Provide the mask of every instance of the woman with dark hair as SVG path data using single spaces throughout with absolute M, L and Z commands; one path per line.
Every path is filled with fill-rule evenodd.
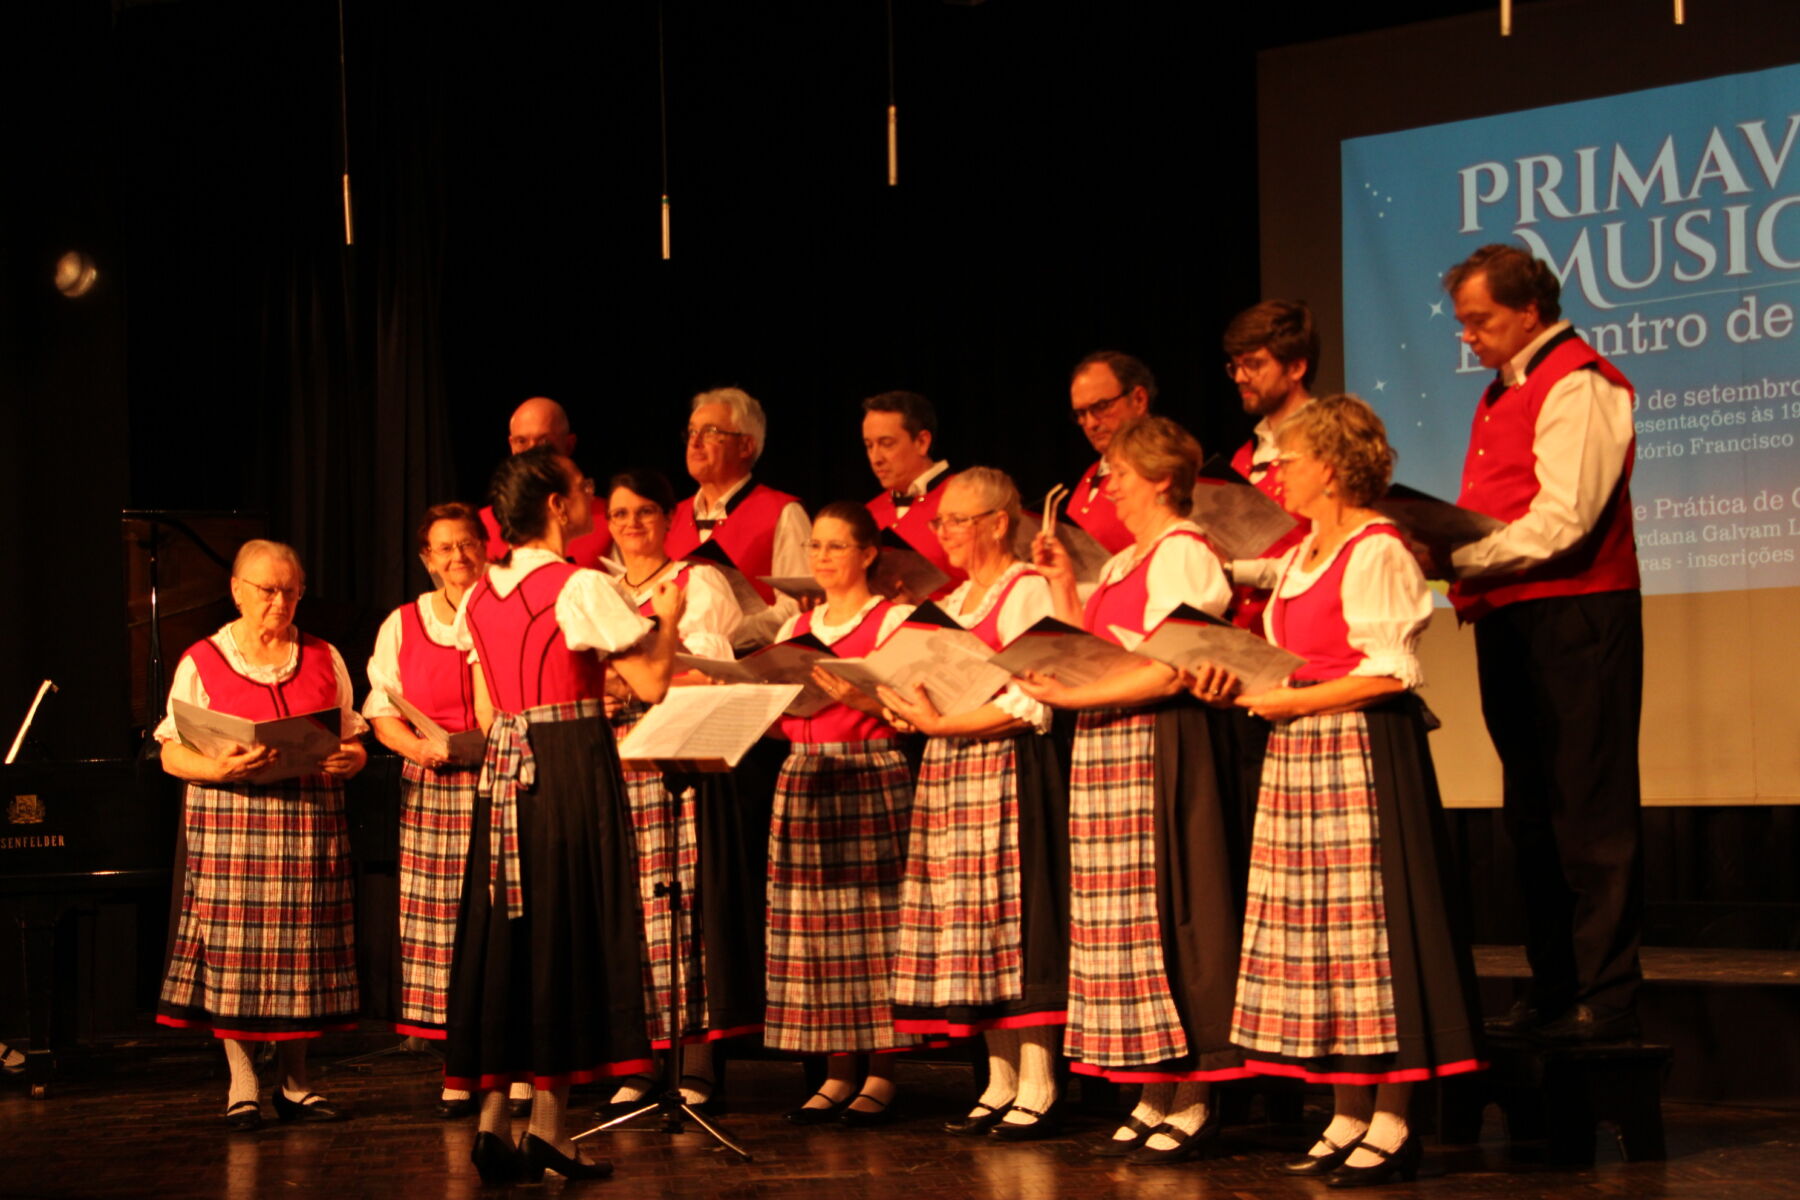
M 362 710 L 378 740 L 403 759 L 400 801 L 398 981 L 395 1030 L 428 1040 L 443 1040 L 452 952 L 478 778 L 478 765 L 451 762 L 413 727 L 391 697 L 398 695 L 452 735 L 477 729 L 473 680 L 466 652 L 456 647 L 455 616 L 463 596 L 486 570 L 485 532 L 474 509 L 456 502 L 428 508 L 418 528 L 418 556 L 436 587 L 393 611 L 380 627 L 367 668 L 371 688 Z M 469 1092 L 445 1087 L 439 1101 L 438 1115 L 455 1118 L 474 1112 Z M 513 1087 L 512 1101 L 519 1109 L 530 1102 L 530 1086 L 521 1082 Z
M 761 876 L 750 864 L 732 775 L 690 775 L 674 781 L 659 770 L 625 770 L 636 843 L 637 874 L 647 957 L 643 965 L 646 1013 L 653 1046 L 672 1047 L 669 1029 L 670 993 L 677 967 L 683 994 L 681 1091 L 690 1106 L 707 1103 L 714 1089 L 713 1042 L 758 1031 L 762 1028 Z M 675 498 L 666 477 L 652 470 L 632 470 L 616 474 L 609 483 L 606 516 L 623 571 L 618 581 L 628 600 L 649 616 L 657 585 L 667 580 L 685 593 L 685 609 L 677 630 L 682 653 L 729 661 L 742 611 L 724 575 L 710 564 L 672 560 L 664 549 Z M 616 738 L 622 740 L 651 707 L 635 698 L 616 674 L 608 676 L 608 709 Z M 622 1081 L 608 1108 L 614 1113 L 642 1105 L 658 1080 L 639 1074 Z M 666 902 L 656 889 L 672 877 L 679 877 L 683 918 L 679 954 Z
M 516 455 L 498 467 L 489 496 L 509 554 L 466 593 L 457 618 L 458 644 L 472 652 L 477 712 L 488 734 L 458 925 L 451 983 L 446 1083 L 481 1093 L 480 1126 L 472 1157 L 485 1183 L 540 1179 L 546 1167 L 574 1179 L 610 1174 L 610 1164 L 581 1161 L 563 1126 L 569 1085 L 645 1070 L 650 1064 L 639 972 L 639 925 L 630 819 L 616 746 L 601 707 L 606 671 L 615 670 L 638 697 L 654 703 L 668 687 L 684 593 L 670 582 L 657 585 L 648 620 L 628 603 L 604 574 L 570 565 L 562 556 L 568 541 L 592 530 L 593 484 L 567 459 L 546 446 Z M 522 1078 L 535 1087 L 530 1127 L 516 1150 L 507 1136 L 506 1086 Z
M 282 1077 L 272 1096 L 281 1121 L 338 1121 L 345 1113 L 309 1089 L 306 1044 L 324 1031 L 354 1028 L 359 1002 L 352 933 L 354 914 L 343 784 L 367 763 L 349 678 L 337 649 L 293 628 L 306 577 L 295 551 L 285 544 L 254 539 L 240 547 L 232 567 L 231 594 L 240 616 L 186 651 L 173 674 L 168 714 L 156 729 L 164 771 L 187 782 L 183 812 L 186 855 L 180 909 L 158 1008 L 159 1024 L 209 1030 L 222 1041 L 231 1076 L 225 1121 L 234 1131 L 254 1130 L 262 1120 L 249 1042 L 276 1041 Z M 174 718 L 175 700 L 258 722 L 337 709 L 341 744 L 316 774 L 270 783 L 253 782 L 279 755 L 266 745 L 211 756 L 181 741 Z
M 1076 1071 L 1143 1085 L 1137 1108 L 1098 1151 L 1140 1163 L 1174 1162 L 1195 1155 L 1221 1128 L 1210 1084 L 1246 1075 L 1228 1032 L 1241 922 L 1242 787 L 1230 714 L 1195 703 L 1172 668 L 1147 661 L 1132 669 L 1080 687 L 1030 673 L 1023 689 L 1046 704 L 1080 711 L 1072 754 L 1070 785 L 1071 928 L 1069 1006 L 1064 1047 Z M 1185 518 L 1202 453 L 1191 434 L 1165 417 L 1146 416 L 1121 425 L 1107 448 L 1106 492 L 1134 541 L 1106 563 L 1085 606 L 1079 602 L 1067 553 L 1052 536 L 1039 535 L 1035 559 L 1052 584 L 1058 618 L 1114 642 L 1120 629 L 1145 636 L 1181 603 L 1221 616 L 1232 596 L 1219 561 L 1199 527 Z
M 814 680 L 838 701 L 808 718 L 782 717 L 775 732 L 793 744 L 777 778 L 769 851 L 765 1045 L 774 1050 L 830 1056 L 823 1086 L 786 1117 L 797 1125 L 814 1125 L 836 1120 L 855 1127 L 885 1122 L 895 1090 L 890 1053 L 914 1045 L 914 1038 L 896 1032 L 890 999 L 893 958 L 913 780 L 880 706 L 821 668 Z M 864 656 L 884 642 L 910 610 L 871 593 L 867 576 L 876 559 L 878 531 L 865 506 L 840 500 L 820 509 L 807 548 L 813 577 L 825 591 L 823 603 L 784 622 L 778 641 L 809 633 L 842 657 Z M 858 1057 L 867 1055 L 867 1071 L 858 1072 Z
M 1010 686 L 982 707 L 950 716 L 940 715 L 920 685 L 910 695 L 880 689 L 891 714 L 928 735 L 913 803 L 895 970 L 895 1011 L 899 1030 L 922 1035 L 983 1036 L 988 1058 L 987 1087 L 969 1114 L 945 1125 L 947 1132 L 1023 1142 L 1055 1132 L 1056 1048 L 1066 1016 L 1068 907 L 1067 771 L 1049 734 L 1050 710 Z M 950 563 L 969 579 L 937 604 L 996 652 L 1053 610 L 1049 583 L 1013 554 L 1012 543 L 1021 516 L 1018 489 L 1003 471 L 974 466 L 946 481 L 932 526 Z
M 1422 1147 L 1405 1120 L 1414 1081 L 1482 1069 L 1472 964 L 1463 932 L 1461 897 L 1446 877 L 1448 841 L 1417 688 L 1424 682 L 1414 650 L 1433 608 L 1423 576 L 1396 527 L 1368 506 L 1386 490 L 1394 457 L 1379 416 L 1353 395 L 1318 398 L 1283 424 L 1279 437 L 1286 505 L 1313 522 L 1308 537 L 1284 557 L 1264 622 L 1269 640 L 1308 659 L 1287 685 L 1237 699 L 1250 713 L 1272 721 L 1256 815 L 1232 1036 L 1253 1070 L 1334 1085 L 1335 1115 L 1307 1156 L 1286 1168 L 1300 1175 L 1329 1175 L 1333 1187 L 1363 1186 L 1415 1175 Z

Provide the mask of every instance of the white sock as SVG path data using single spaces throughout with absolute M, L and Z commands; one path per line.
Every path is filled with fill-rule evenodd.
M 1392 1151 L 1400 1147 L 1407 1139 L 1408 1127 L 1405 1118 L 1397 1114 L 1378 1110 L 1374 1115 L 1363 1143 L 1346 1161 L 1345 1165 L 1353 1167 L 1369 1167 L 1386 1160 L 1382 1156 L 1364 1148 L 1370 1146 L 1375 1146 L 1387 1151 Z
M 528 1132 L 570 1156 L 575 1156 L 574 1144 L 568 1140 L 564 1130 L 563 1113 L 566 1106 L 568 1090 L 566 1086 L 551 1090 L 538 1089 L 534 1092 L 533 1103 Z
M 479 1131 L 500 1137 L 510 1144 L 512 1140 L 510 1128 L 510 1112 L 508 1106 L 508 1094 L 506 1089 L 496 1087 L 483 1092 L 478 1124 Z
M 1185 1082 L 1176 1087 L 1168 1110 L 1162 1121 L 1188 1135 L 1197 1133 L 1207 1114 L 1209 1087 L 1207 1083 Z M 1146 1141 L 1146 1148 L 1169 1151 L 1182 1143 L 1164 1134 L 1155 1134 Z
M 441 1100 L 447 1102 L 463 1101 L 469 1099 L 472 1094 L 468 1091 L 446 1087 L 442 1089 Z
M 1048 1113 L 1056 1101 L 1055 1060 L 1054 1038 L 1059 1034 L 1055 1027 L 1044 1026 L 1018 1030 L 1015 1035 L 1019 1046 L 1019 1065 L 1018 1088 L 1014 1104 L 1038 1113 Z M 1031 1124 L 1042 1118 L 1028 1117 L 1009 1113 L 1004 1120 L 1015 1124 Z
M 0 1066 L 7 1068 L 16 1068 L 22 1066 L 25 1061 L 25 1055 L 16 1049 L 0 1042 Z
M 259 1095 L 259 1087 L 252 1055 L 246 1042 L 233 1039 L 223 1039 L 222 1042 L 230 1075 L 228 1098 L 228 1107 L 241 1102 L 255 1102 Z
M 534 1089 L 532 1084 L 525 1080 L 517 1080 L 512 1083 L 508 1092 L 508 1100 L 525 1100 L 534 1098 Z
M 987 1085 L 977 1102 L 989 1109 L 997 1110 L 1016 1100 L 1019 1083 L 1019 1035 L 1015 1030 L 995 1029 L 984 1033 L 988 1074 Z
M 1175 1089 L 1174 1084 L 1145 1084 L 1142 1089 L 1139 1102 L 1130 1115 L 1145 1126 L 1153 1129 L 1163 1122 L 1165 1114 L 1172 1103 Z M 1122 1124 L 1113 1135 L 1114 1141 L 1130 1141 L 1135 1139 L 1138 1135 Z
M 691 1043 L 683 1048 L 681 1074 L 696 1080 L 712 1081 L 716 1078 L 714 1068 L 714 1048 L 710 1042 Z M 689 1087 L 684 1085 L 680 1089 L 684 1101 L 690 1105 L 698 1105 L 711 1098 L 712 1088 Z
M 1369 1127 L 1368 1123 L 1355 1117 L 1340 1113 L 1334 1116 L 1331 1122 L 1323 1132 L 1320 1140 L 1312 1147 L 1310 1154 L 1314 1157 L 1321 1157 L 1332 1152 L 1331 1147 L 1326 1141 L 1341 1147 L 1349 1144 L 1366 1133 Z

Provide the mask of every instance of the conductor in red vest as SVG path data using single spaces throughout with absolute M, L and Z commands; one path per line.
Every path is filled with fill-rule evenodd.
M 884 491 L 866 505 L 881 530 L 891 529 L 913 549 L 950 577 L 932 598 L 950 593 L 967 575 L 950 563 L 931 524 L 937 513 L 944 486 L 949 477 L 947 460 L 933 460 L 930 453 L 938 431 L 935 409 L 927 397 L 911 391 L 889 391 L 863 400 L 862 440 L 871 469 Z M 910 603 L 925 597 L 903 597 Z
M 516 455 L 539 446 L 549 445 L 563 457 L 573 458 L 577 439 L 562 405 L 549 397 L 530 397 L 515 409 L 509 420 L 508 453 Z M 565 548 L 568 560 L 578 566 L 597 569 L 611 547 L 610 529 L 600 522 L 592 532 L 572 540 Z M 504 558 L 508 548 L 500 530 L 491 505 L 480 508 L 479 514 L 487 539 L 486 556 L 491 562 Z
M 1067 501 L 1067 516 L 1115 555 L 1135 540 L 1114 512 L 1113 502 L 1106 497 L 1103 484 L 1109 471 L 1106 454 L 1115 431 L 1127 422 L 1147 414 L 1158 390 L 1153 373 L 1143 362 L 1128 354 L 1107 349 L 1087 355 L 1070 373 L 1070 415 L 1100 457 L 1085 471 Z
M 1226 375 L 1237 386 L 1245 413 L 1259 418 L 1251 437 L 1232 455 L 1232 468 L 1275 501 L 1283 503 L 1282 469 L 1275 435 L 1284 422 L 1313 398 L 1310 390 L 1318 368 L 1321 344 L 1309 307 L 1298 301 L 1265 300 L 1238 314 L 1227 327 L 1222 338 Z M 1263 628 L 1262 613 L 1269 600 L 1275 571 L 1287 550 L 1303 541 L 1310 529 L 1310 520 L 1298 517 L 1296 526 L 1253 559 L 1234 561 L 1229 568 L 1234 582 L 1233 623 L 1260 634 Z
M 1504 770 L 1504 817 L 1514 846 L 1527 917 L 1531 986 L 1496 1031 L 1561 1042 L 1635 1036 L 1643 898 L 1638 743 L 1642 690 L 1641 594 L 1628 489 L 1635 449 L 1632 385 L 1560 318 L 1560 283 L 1550 266 L 1516 247 L 1492 243 L 1450 269 L 1444 277 L 1469 354 L 1497 373 L 1476 406 L 1459 503 L 1507 522 L 1504 528 L 1455 549 L 1450 557 L 1451 599 L 1462 622 L 1474 624 L 1484 716 Z
M 739 388 L 720 388 L 694 396 L 685 436 L 686 467 L 700 490 L 677 505 L 664 546 L 670 558 L 684 558 L 703 542 L 714 541 L 771 607 L 767 612 L 746 616 L 733 641 L 740 650 L 769 643 L 784 619 L 798 611 L 798 603 L 769 589 L 760 578 L 811 576 L 806 547 L 812 526 L 798 498 L 752 481 L 751 470 L 765 446 L 766 419 L 759 401 Z

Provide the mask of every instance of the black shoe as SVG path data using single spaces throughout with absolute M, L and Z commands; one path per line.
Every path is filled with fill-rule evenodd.
M 826 1098 L 828 1102 L 827 1106 L 809 1107 L 802 1106 L 783 1115 L 789 1123 L 801 1126 L 810 1126 L 826 1124 L 836 1121 L 840 1112 L 847 1107 L 853 1097 L 842 1100 L 833 1100 L 822 1092 L 815 1092 L 814 1095 Z
M 483 1183 L 490 1186 L 508 1184 L 521 1180 L 524 1175 L 524 1161 L 517 1148 L 504 1138 L 490 1132 L 478 1132 L 470 1157 Z
M 1512 1038 L 1527 1036 L 1552 1018 L 1557 1010 L 1549 1009 L 1528 998 L 1522 998 L 1515 1001 L 1503 1016 L 1487 1019 L 1484 1023 L 1485 1030 L 1491 1037 Z
M 1411 1182 L 1416 1178 L 1423 1151 L 1423 1145 L 1416 1134 L 1409 1134 L 1405 1141 L 1393 1150 L 1386 1150 L 1364 1141 L 1360 1147 L 1381 1157 L 1382 1161 L 1366 1167 L 1338 1166 L 1326 1180 L 1327 1187 L 1335 1188 L 1349 1188 L 1381 1185 L 1396 1174 L 1402 1181 Z
M 508 1114 L 513 1118 L 522 1118 L 527 1117 L 531 1114 L 533 1102 L 531 1097 L 516 1099 L 508 1098 Z
M 727 1110 L 727 1105 L 722 1096 L 715 1094 L 716 1082 L 713 1078 L 689 1074 L 684 1074 L 679 1077 L 679 1085 L 697 1085 L 692 1090 L 705 1092 L 704 1097 L 697 1101 L 683 1101 L 692 1109 L 710 1115 L 723 1115 Z
M 1033 1120 L 1023 1123 L 1003 1120 L 990 1130 L 989 1135 L 993 1140 L 1007 1142 L 1029 1142 L 1057 1136 L 1061 1134 L 1061 1118 L 1056 1112 L 1053 1104 L 1048 1111 L 1042 1112 L 1014 1104 L 1010 1111 L 1031 1116 Z
M 1137 1149 L 1127 1156 L 1126 1162 L 1138 1165 L 1157 1165 L 1177 1163 L 1195 1157 L 1209 1143 L 1216 1140 L 1222 1127 L 1222 1108 L 1215 1103 L 1209 1107 L 1208 1115 L 1198 1130 L 1191 1135 L 1165 1122 L 1154 1130 Z M 1168 1149 L 1153 1149 L 1147 1142 L 1157 1133 L 1175 1140 L 1178 1144 Z
M 1118 1127 L 1132 1131 L 1133 1135 L 1130 1139 L 1118 1139 L 1112 1136 L 1102 1142 L 1091 1143 L 1088 1148 L 1092 1154 L 1102 1157 L 1126 1157 L 1141 1147 L 1155 1129 L 1134 1116 L 1130 1116 Z
M 250 1132 L 259 1129 L 263 1122 L 260 1106 L 256 1100 L 247 1100 L 230 1104 L 222 1119 L 233 1132 Z
M 570 1180 L 607 1178 L 614 1172 L 610 1161 L 603 1159 L 590 1163 L 563 1154 L 548 1142 L 528 1132 L 524 1136 L 518 1148 L 523 1160 L 523 1178 L 530 1183 L 540 1182 L 546 1169 L 554 1171 Z
M 615 1087 L 614 1092 L 628 1086 L 635 1088 L 643 1084 L 643 1095 L 633 1100 L 607 1100 L 597 1108 L 598 1115 L 609 1119 L 635 1112 L 658 1101 L 660 1081 L 644 1074 L 634 1074 L 620 1079 Z
M 304 1122 L 334 1122 L 346 1119 L 348 1113 L 334 1106 L 316 1093 L 309 1092 L 298 1102 L 288 1099 L 279 1084 L 275 1089 L 272 1097 L 278 1118 L 285 1122 L 298 1120 Z
M 1529 1035 L 1532 1039 L 1545 1044 L 1572 1044 L 1611 1041 L 1635 1041 L 1641 1036 L 1635 1012 L 1627 1011 L 1602 1015 L 1586 1004 L 1577 1004 L 1556 1019 L 1539 1027 Z
M 456 1119 L 473 1115 L 479 1109 L 476 1101 L 472 1096 L 459 1099 L 440 1098 L 436 1110 L 437 1116 L 444 1119 Z
M 868 1128 L 888 1124 L 895 1116 L 889 1106 L 890 1102 L 878 1099 L 865 1093 L 860 1093 L 841 1109 L 838 1114 L 838 1120 L 847 1127 L 856 1128 Z M 864 1100 L 882 1106 L 875 1110 L 862 1110 L 851 1107 L 858 1100 Z
M 1004 1116 L 1013 1106 L 1009 1103 L 996 1107 L 977 1101 L 974 1108 L 983 1110 L 943 1124 L 943 1129 L 948 1133 L 965 1136 L 978 1136 L 984 1134 L 1002 1120 Z
M 1332 1149 L 1324 1155 L 1308 1155 L 1304 1159 L 1283 1164 L 1282 1170 L 1289 1175 L 1316 1177 L 1327 1175 L 1335 1171 L 1363 1141 L 1364 1135 L 1360 1134 L 1342 1146 L 1321 1134 L 1319 1140 Z

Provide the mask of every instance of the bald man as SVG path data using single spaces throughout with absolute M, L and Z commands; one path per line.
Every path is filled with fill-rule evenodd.
M 573 458 L 577 439 L 572 430 L 565 410 L 558 402 L 546 397 L 533 397 L 526 400 L 515 409 L 509 421 L 508 441 L 510 453 L 516 455 L 545 444 L 554 447 L 559 454 Z M 567 558 L 578 566 L 601 569 L 601 560 L 611 547 L 610 530 L 604 521 L 597 520 L 593 532 L 573 540 L 565 548 Z M 508 551 L 490 505 L 481 508 L 479 515 L 488 536 L 488 557 L 491 562 Z

